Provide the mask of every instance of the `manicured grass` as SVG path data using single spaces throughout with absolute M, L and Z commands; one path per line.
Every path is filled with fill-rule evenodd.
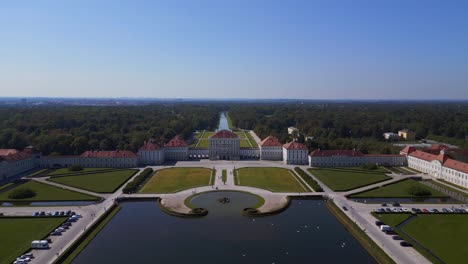
M 344 168 L 320 168 L 308 169 L 312 174 L 334 191 L 346 191 L 354 189 L 375 183 L 391 179 L 391 177 L 384 175 L 387 171 L 382 168 L 375 170 L 365 170 L 360 168 L 350 167 Z
M 59 168 L 61 169 L 57 169 L 49 173 L 48 172 L 48 176 L 64 175 L 69 174 L 78 174 L 92 172 L 96 172 L 108 170 L 116 170 L 112 168 L 83 168 L 83 170 L 77 171 L 71 171 L 67 168 Z
M 243 148 L 250 148 L 252 147 L 247 139 L 241 139 L 240 142 L 240 147 Z
M 222 170 L 222 179 L 223 183 L 226 183 L 227 179 L 227 171 L 226 170 Z
M 273 192 L 309 192 L 310 190 L 302 184 L 298 178 L 288 169 L 269 167 L 271 168 L 245 168 L 237 169 L 237 185 L 250 186 L 269 190 Z
M 203 137 L 200 138 L 204 139 L 207 139 L 216 133 L 214 132 L 205 131 L 205 134 L 204 132 Z
M 208 186 L 210 183 L 211 174 L 211 170 L 206 168 L 171 168 L 169 169 L 163 169 L 156 172 L 146 183 L 139 192 L 142 193 L 171 193 L 180 191 L 186 189 L 203 186 Z
M 31 180 L 23 184 L 17 186 L 7 191 L 0 194 L 0 201 L 17 202 L 23 202 L 46 201 L 90 201 L 99 200 L 99 198 L 97 197 L 68 190 L 61 188 L 38 182 Z M 17 188 L 27 188 L 31 189 L 36 192 L 36 196 L 31 198 L 23 199 L 12 199 L 7 196 Z
M 416 219 L 407 223 L 407 224 L 402 227 L 402 230 L 422 245 L 430 250 L 434 254 L 447 263 L 465 263 L 468 258 L 468 250 L 465 249 L 468 244 L 468 215 L 460 215 L 442 214 L 440 215 L 418 215 Z
M 116 171 L 98 173 L 94 173 L 72 176 L 68 176 L 56 177 L 48 179 L 50 181 L 74 187 L 94 192 L 101 193 L 113 193 L 125 182 L 137 172 L 137 170 L 120 170 Z
M 461 186 L 455 184 L 451 182 L 447 181 L 443 179 L 438 179 L 438 181 L 442 182 L 448 185 L 450 185 L 459 189 L 464 190 L 468 190 L 468 189 Z
M 34 177 L 38 175 L 46 172 L 47 171 L 49 170 L 47 169 L 40 169 L 42 170 L 38 170 L 31 173 L 26 176 L 27 177 Z
M 351 233 L 368 252 L 376 261 L 377 263 L 388 264 L 394 264 L 395 262 L 386 254 L 384 250 L 383 250 L 362 230 L 345 214 L 340 210 L 332 200 L 327 200 L 326 205 L 330 212 L 335 215 L 335 216 L 344 226 L 347 231 Z
M 468 251 L 464 249 L 468 242 L 468 215 L 462 214 L 418 214 L 415 219 L 401 227 L 402 233 L 398 230 L 396 231 L 404 237 L 408 236 L 416 241 L 424 247 L 431 251 L 433 254 L 447 263 L 464 263 L 468 256 Z M 394 227 L 408 218 L 410 214 L 374 214 L 375 217 L 387 224 Z M 414 244 L 416 250 L 434 262 L 434 258 L 422 248 Z
M 239 136 L 239 138 L 243 139 L 247 137 L 246 136 L 244 132 L 245 131 L 238 131 L 234 132 L 234 133 Z
M 232 121 L 229 115 L 229 112 L 225 112 L 227 113 L 225 114 L 227 119 L 228 125 L 228 126 L 230 129 L 234 129 L 233 124 L 232 126 Z
M 258 148 L 259 147 L 257 143 L 253 137 L 249 132 L 246 132 L 247 138 L 254 148 Z
M 115 206 L 99 219 L 97 223 L 96 223 L 84 234 L 62 255 L 60 257 L 55 263 L 67 264 L 72 262 L 79 254 L 92 240 L 105 226 L 119 211 L 122 208 L 119 206 Z
M 197 148 L 208 148 L 209 146 L 209 140 L 207 139 L 200 139 L 198 144 Z
M 372 213 L 372 215 L 383 222 L 387 225 L 391 226 L 393 228 L 410 217 L 411 217 L 412 214 L 408 213 L 405 214 L 401 213 L 392 213 L 380 214 Z
M 443 184 L 437 181 L 435 181 L 431 180 L 430 182 L 435 185 L 440 186 L 440 187 L 445 189 L 449 191 L 457 193 L 465 197 L 468 197 L 468 193 L 463 192 L 449 186 Z
M 67 218 L 59 217 L 0 217 L 0 232 L 2 239 L 0 239 L 0 264 L 12 263 L 14 260 L 29 249 L 33 240 L 39 240 L 44 238 L 52 231 L 63 222 Z
M 449 197 L 443 193 L 431 188 L 428 186 L 422 184 L 415 180 L 411 179 L 405 180 L 390 184 L 374 189 L 364 192 L 352 195 L 351 198 L 372 198 L 374 197 L 383 198 L 442 198 Z M 431 191 L 431 195 L 429 196 L 420 197 L 414 196 L 409 193 L 409 189 L 414 186 L 421 187 L 427 189 Z
M 13 182 L 9 182 L 11 183 L 7 183 L 5 184 L 0 186 L 0 190 L 1 190 L 10 186 L 14 184 Z

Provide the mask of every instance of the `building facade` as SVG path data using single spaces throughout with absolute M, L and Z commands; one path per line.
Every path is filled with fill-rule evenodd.
M 93 168 L 103 168 L 107 167 L 116 168 L 124 168 L 137 167 L 139 164 L 139 158 L 134 152 L 130 151 L 123 151 L 117 150 L 115 151 L 87 151 L 79 156 L 45 156 L 41 157 L 40 162 L 40 167 L 47 168 L 69 167 L 73 165 L 81 165 L 82 167 Z
M 404 129 L 399 131 L 398 132 L 399 137 L 404 139 L 408 141 L 414 141 L 416 136 L 415 132 L 412 131 L 408 129 Z
M 272 136 L 269 136 L 260 142 L 260 159 L 264 160 L 268 160 L 279 161 L 283 160 L 283 146 L 276 137 Z
M 306 165 L 308 162 L 308 150 L 306 146 L 298 142 L 294 141 L 293 141 L 283 145 L 283 161 L 285 164 L 298 165 Z
M 468 163 L 467 163 L 452 159 L 448 154 L 451 150 L 444 146 L 440 150 L 439 154 L 435 154 L 435 148 L 431 148 L 424 150 L 417 150 L 413 147 L 407 147 L 400 153 L 407 156 L 408 164 L 409 167 L 443 180 L 447 181 L 460 186 L 464 188 L 468 188 Z
M 165 162 L 165 152 L 163 148 L 153 140 L 152 139 L 148 141 L 145 141 L 143 145 L 139 150 L 138 152 L 139 164 L 144 166 L 151 165 L 159 165 Z
M 164 152 L 165 160 L 176 161 L 183 161 L 188 160 L 189 154 L 189 150 L 188 145 L 185 141 L 181 136 L 177 135 L 167 143 L 164 146 Z
M 20 174 L 33 169 L 38 166 L 40 156 L 32 152 L 32 149 L 27 149 L 20 151 L 13 149 L 0 149 L 0 180 L 8 178 L 12 176 Z
M 407 162 L 405 155 L 366 155 L 359 151 L 353 150 L 323 150 L 317 149 L 309 154 L 309 166 L 314 167 L 344 167 L 361 166 L 359 165 L 370 163 L 378 165 L 395 166 L 405 166 Z
M 221 130 L 213 134 L 209 139 L 209 160 L 240 160 L 240 138 L 234 133 L 228 130 Z

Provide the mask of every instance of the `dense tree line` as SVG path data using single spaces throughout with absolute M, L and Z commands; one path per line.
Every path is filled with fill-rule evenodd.
M 188 137 L 196 129 L 214 129 L 218 126 L 220 108 L 212 105 L 181 104 L 164 105 L 137 106 L 101 106 L 55 106 L 33 107 L 0 107 L 0 148 L 12 148 L 21 149 L 29 145 L 33 145 L 44 154 L 70 155 L 79 154 L 87 150 L 112 150 L 116 149 L 137 151 L 146 139 L 153 138 L 162 143 L 167 141 L 178 134 Z
M 299 140 L 305 142 L 310 149 L 357 149 L 367 153 L 396 153 L 401 149 L 392 146 L 383 140 L 382 133 L 387 132 L 396 132 L 401 129 L 408 128 L 415 131 L 418 139 L 428 138 L 455 144 L 461 147 L 468 147 L 468 142 L 464 139 L 468 132 L 468 103 L 462 103 L 329 103 L 284 104 L 231 105 L 229 112 L 234 126 L 246 129 L 252 129 L 262 138 L 271 135 L 275 135 L 283 142 L 291 140 L 286 128 L 292 126 L 299 128 L 300 132 Z M 314 137 L 314 141 L 305 141 L 304 135 Z

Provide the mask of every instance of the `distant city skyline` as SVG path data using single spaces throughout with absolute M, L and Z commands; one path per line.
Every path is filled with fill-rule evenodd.
M 264 1 L 260 0 L 220 1 L 209 0 L 191 1 L 85 1 L 14 1 L 0 4 L 0 97 L 196 98 L 233 99 L 351 99 L 355 100 L 446 99 L 468 99 L 468 1 L 348 1 Z

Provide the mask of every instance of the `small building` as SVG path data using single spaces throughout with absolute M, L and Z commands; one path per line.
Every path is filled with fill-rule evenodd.
M 283 145 L 283 159 L 284 163 L 288 164 L 301 165 L 306 165 L 308 162 L 308 150 L 306 146 L 305 145 L 295 141 L 293 141 Z
M 298 131 L 299 130 L 295 127 L 291 127 L 293 126 L 289 127 L 288 128 L 288 133 L 289 135 L 293 134 L 294 131 Z
M 397 132 L 399 137 L 404 139 L 408 141 L 414 141 L 415 139 L 416 133 L 408 129 L 404 129 Z
M 167 143 L 164 146 L 164 152 L 165 160 L 167 160 L 176 161 L 174 160 L 181 161 L 188 160 L 189 154 L 189 150 L 188 145 L 183 138 L 179 135 L 177 135 Z
M 145 141 L 143 145 L 138 151 L 137 155 L 138 155 L 140 165 L 148 166 L 149 165 L 158 165 L 164 163 L 165 157 L 165 152 L 163 148 L 152 139 L 148 140 L 150 141 Z
M 238 135 L 228 130 L 221 130 L 213 134 L 209 139 L 209 160 L 239 160 L 241 155 L 240 152 L 240 139 Z
M 283 159 L 283 146 L 276 137 L 272 136 L 269 136 L 260 142 L 260 158 L 263 160 L 271 160 L 278 161 Z
M 397 134 L 392 132 L 387 132 L 383 134 L 383 136 L 385 139 L 390 141 L 395 140 L 399 140 L 400 138 L 401 137 Z

